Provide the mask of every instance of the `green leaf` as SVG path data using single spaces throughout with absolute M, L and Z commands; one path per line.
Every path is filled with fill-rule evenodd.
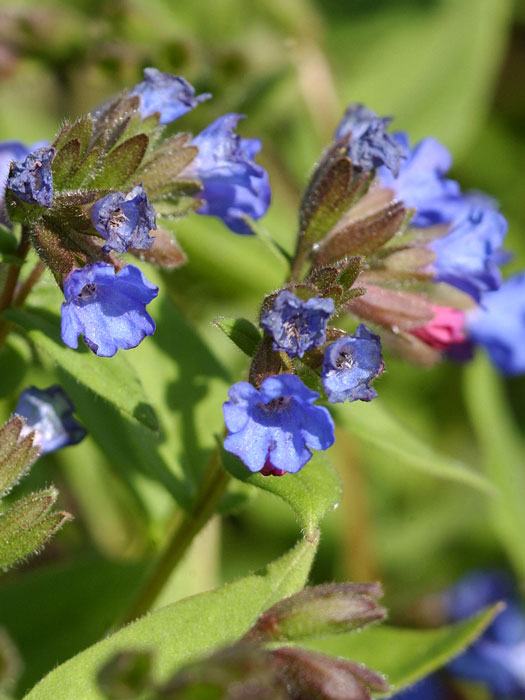
M 26 692 L 49 671 L 106 635 L 116 617 L 123 615 L 136 591 L 144 571 L 144 564 L 118 563 L 90 555 L 89 557 L 66 562 L 56 562 L 28 570 L 16 572 L 16 576 L 3 578 L 0 584 L 0 619 L 19 649 L 25 663 L 18 693 Z M 65 625 L 64 620 L 75 619 L 75 625 Z
M 460 461 L 436 451 L 422 440 L 416 433 L 412 432 L 395 418 L 379 399 L 368 403 L 354 404 L 350 407 L 337 410 L 336 419 L 339 424 L 362 441 L 379 448 L 392 457 L 396 458 L 404 466 L 411 467 L 429 475 L 462 483 L 489 495 L 494 495 L 495 491 L 492 485 L 482 474 L 475 471 Z
M 243 318 L 234 319 L 230 318 L 219 318 L 214 321 L 214 325 L 224 332 L 237 347 L 250 357 L 253 357 L 261 340 L 261 334 L 255 325 L 248 320 Z
M 19 437 L 25 424 L 24 420 L 18 416 L 14 416 L 5 425 L 0 428 L 0 498 L 4 496 L 24 475 L 39 456 L 39 448 L 33 445 L 33 433 L 23 438 Z
M 117 189 L 126 185 L 133 176 L 140 165 L 146 152 L 148 145 L 148 137 L 144 134 L 137 134 L 116 147 L 106 156 L 102 168 L 92 182 L 92 186 L 102 188 Z
M 306 640 L 299 642 L 300 646 L 362 663 L 374 670 L 385 674 L 392 687 L 392 691 L 398 692 L 437 670 L 464 650 L 487 628 L 495 617 L 503 609 L 500 603 L 458 623 L 435 629 L 420 630 L 390 627 L 385 625 L 368 628 L 357 633 L 334 635 L 317 640 Z
M 286 474 L 281 477 L 266 477 L 256 473 L 251 473 L 234 457 L 228 453 L 223 452 L 223 463 L 230 473 L 238 479 L 277 496 L 287 503 L 296 515 L 301 527 L 307 534 L 314 532 L 327 512 L 337 507 L 341 496 L 341 483 L 337 473 L 325 456 L 320 453 L 316 453 L 308 464 L 299 472 L 295 474 Z
M 41 310 L 26 310 L 12 309 L 4 314 L 21 327 L 43 357 L 58 367 L 61 372 L 65 372 L 87 388 L 93 393 L 111 404 L 122 414 L 140 423 L 151 431 L 158 431 L 158 422 L 154 411 L 149 403 L 140 380 L 138 376 L 122 355 L 107 360 L 98 357 L 89 352 L 74 351 L 64 346 L 58 335 L 60 322 L 58 318 Z
M 151 199 L 172 191 L 174 181 L 184 168 L 190 164 L 198 153 L 198 149 L 188 144 L 190 136 L 186 134 L 180 134 L 167 139 L 155 150 L 153 158 L 143 165 L 137 175 L 137 179 L 141 181 Z
M 17 501 L 0 516 L 0 567 L 6 569 L 40 549 L 63 524 L 72 518 L 68 513 L 50 511 L 56 500 L 58 493 L 55 488 L 51 488 L 30 494 L 24 498 Z
M 54 187 L 58 190 L 67 188 L 69 176 L 79 167 L 80 163 L 81 145 L 79 139 L 73 139 L 66 144 L 55 156 L 52 163 L 53 183 Z
M 47 676 L 26 696 L 26 700 L 69 700 L 73 697 L 85 700 L 103 700 L 96 683 L 96 674 L 113 655 L 126 649 L 156 650 L 156 680 L 166 680 L 178 667 L 218 646 L 233 642 L 245 633 L 261 613 L 280 599 L 301 589 L 305 584 L 317 546 L 318 537 L 310 537 L 301 541 L 289 552 L 268 566 L 264 573 L 251 575 L 207 593 L 196 595 L 160 609 L 132 623 L 58 667 Z
M 485 474 L 498 490 L 498 497 L 491 502 L 492 515 L 495 528 L 513 563 L 519 577 L 525 576 L 525 553 L 523 545 L 523 534 L 525 530 L 525 510 L 523 506 L 523 494 L 525 494 L 525 447 L 510 412 L 502 381 L 485 356 L 479 354 L 464 372 L 464 387 L 466 401 L 472 423 L 480 445 L 482 454 L 482 463 Z

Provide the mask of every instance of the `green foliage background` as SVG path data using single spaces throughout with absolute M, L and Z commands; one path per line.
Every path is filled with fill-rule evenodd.
M 140 79 L 142 67 L 150 65 L 182 75 L 215 97 L 175 125 L 195 132 L 224 111 L 246 113 L 243 134 L 263 139 L 262 161 L 270 172 L 275 199 L 262 225 L 288 250 L 293 248 L 298 201 L 309 172 L 348 102 L 361 100 L 378 112 L 395 115 L 395 127 L 408 130 L 414 139 L 433 134 L 454 153 L 453 175 L 467 188 L 483 189 L 500 201 L 511 227 L 507 247 L 516 253 L 509 270 L 525 268 L 525 206 L 523 168 L 525 162 L 524 5 L 506 0 L 250 0 L 227 0 L 180 3 L 170 0 L 82 0 L 9 3 L 0 2 L 0 138 L 31 142 L 52 137 L 63 117 L 78 115 Z M 162 277 L 160 298 L 151 306 L 159 327 L 156 336 L 114 361 L 95 359 L 83 375 L 57 370 L 92 437 L 82 444 L 39 462 L 24 489 L 55 482 L 76 519 L 40 557 L 0 582 L 0 617 L 27 661 L 20 689 L 28 688 L 52 666 L 100 638 L 132 599 L 142 571 L 162 539 L 174 501 L 187 506 L 221 426 L 220 406 L 228 384 L 246 370 L 246 359 L 210 322 L 218 315 L 254 317 L 260 297 L 281 283 L 285 267 L 261 239 L 236 237 L 216 221 L 194 215 L 172 228 L 190 258 L 187 267 L 168 274 L 147 270 L 151 279 Z M 511 566 L 523 581 L 525 560 L 521 538 L 525 524 L 518 496 L 524 478 L 524 379 L 501 382 L 480 356 L 468 370 L 448 364 L 426 371 L 387 357 L 387 372 L 378 383 L 381 406 L 345 406 L 342 432 L 331 455 L 345 486 L 342 505 L 326 519 L 312 580 L 383 580 L 393 621 L 403 623 L 417 618 L 414 602 L 422 593 L 436 591 L 473 567 Z M 171 602 L 261 568 L 297 541 L 299 529 L 307 527 L 274 495 L 238 483 L 222 504 L 226 517 L 207 526 L 160 601 Z M 18 392 L 29 383 L 49 384 L 51 369 L 65 351 L 24 311 L 16 318 L 42 352 L 37 363 L 20 337 L 12 336 L 0 357 L 0 411 L 7 417 Z M 34 306 L 58 314 L 60 299 L 49 277 L 30 300 Z M 9 29 L 16 13 L 28 17 L 20 30 Z M 112 401 L 93 400 L 93 390 Z

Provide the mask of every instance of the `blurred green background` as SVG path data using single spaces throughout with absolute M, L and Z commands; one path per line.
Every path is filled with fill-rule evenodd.
M 82 113 L 141 79 L 142 69 L 150 65 L 185 76 L 199 89 L 215 96 L 173 126 L 195 132 L 226 111 L 244 112 L 243 135 L 262 138 L 261 162 L 270 170 L 274 203 L 261 225 L 288 250 L 293 249 L 298 202 L 307 177 L 348 102 L 361 101 L 380 113 L 395 116 L 394 127 L 409 131 L 413 140 L 430 134 L 442 140 L 454 156 L 453 176 L 466 188 L 483 189 L 498 200 L 511 225 L 507 247 L 515 253 L 509 272 L 525 268 L 525 3 L 498 0 L 221 0 L 184 3 L 167 0 L 92 0 L 0 2 L 0 138 L 29 142 L 51 138 L 63 119 Z M 172 500 L 148 471 L 138 466 L 137 447 L 116 433 L 104 436 L 102 425 L 92 440 L 39 463 L 27 485 L 58 482 L 65 504 L 77 519 L 44 554 L 0 583 L 0 613 L 27 660 L 25 685 L 57 661 L 98 638 L 113 623 L 112 605 L 124 608 L 144 561 L 161 541 Z M 327 519 L 313 580 L 382 579 L 393 620 L 416 620 L 419 595 L 438 590 L 471 568 L 516 565 L 516 550 L 502 512 L 508 509 L 467 485 L 413 469 L 404 456 L 360 439 L 358 430 L 341 434 L 332 455 L 346 487 L 342 506 Z M 391 414 L 439 452 L 461 460 L 508 486 L 509 468 L 525 470 L 521 429 L 525 422 L 524 379 L 500 383 L 480 359 L 468 370 L 448 364 L 424 371 L 388 356 L 386 374 L 376 385 Z M 215 220 L 194 216 L 170 226 L 190 258 L 187 267 L 162 276 L 162 291 L 195 328 L 235 379 L 246 369 L 245 359 L 210 322 L 218 315 L 255 317 L 261 296 L 283 282 L 284 266 L 260 240 L 237 237 Z M 239 488 L 236 498 L 250 502 L 209 527 L 197 542 L 180 574 L 171 584 L 164 600 L 207 588 L 264 565 L 296 540 L 297 528 L 287 508 L 271 496 L 248 494 Z M 17 390 L 30 381 L 46 381 L 43 369 L 26 370 L 27 351 L 14 338 L 0 359 L 13 370 L 0 379 L 5 411 L 10 410 Z M 158 346 L 182 363 L 173 393 L 191 391 L 198 403 L 200 382 L 184 374 L 183 353 L 192 354 L 192 344 L 170 331 L 161 302 L 157 302 Z M 154 395 L 162 377 L 139 349 L 129 353 Z M 77 388 L 75 396 L 81 417 L 90 423 L 88 400 Z M 203 376 L 219 382 L 223 371 L 220 366 L 200 368 Z M 64 630 L 60 620 L 74 613 L 78 631 Z M 52 283 L 47 279 L 37 294 L 53 296 Z M 32 622 L 43 607 L 48 612 L 36 627 Z M 356 407 L 347 407 L 349 425 Z M 21 596 L 30 602 L 20 611 Z

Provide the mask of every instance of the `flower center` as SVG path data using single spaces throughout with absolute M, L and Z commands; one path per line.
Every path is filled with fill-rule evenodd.
M 349 369 L 353 366 L 354 362 L 353 358 L 351 353 L 347 351 L 341 351 L 338 356 L 334 364 L 336 369 L 341 370 Z
M 128 220 L 122 209 L 119 207 L 113 211 L 109 220 L 109 227 L 114 228 L 112 229 L 117 229 Z
M 260 406 L 265 412 L 272 413 L 284 410 L 291 402 L 291 397 L 287 396 L 282 396 L 284 397 L 279 397 L 272 400 L 268 403 L 261 403 Z
M 86 283 L 77 295 L 77 300 L 84 302 L 89 301 L 95 296 L 97 289 L 95 283 Z

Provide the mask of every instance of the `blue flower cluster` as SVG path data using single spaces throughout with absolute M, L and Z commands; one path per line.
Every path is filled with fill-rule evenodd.
M 45 389 L 39 389 L 33 386 L 26 389 L 21 394 L 14 412 L 25 419 L 25 425 L 21 433 L 22 437 L 32 432 L 34 444 L 40 448 L 41 454 L 49 453 L 80 442 L 85 437 L 86 432 L 82 425 L 73 417 L 74 407 L 70 399 L 60 386 L 55 385 Z
M 358 165 L 367 168 L 377 167 L 375 188 L 391 192 L 392 196 L 411 211 L 410 231 L 414 234 L 415 248 L 424 246 L 433 259 L 419 272 L 435 282 L 454 287 L 476 303 L 466 312 L 430 304 L 429 311 L 436 314 L 427 326 L 413 326 L 409 332 L 426 344 L 455 358 L 471 358 L 474 345 L 486 347 L 492 361 L 505 374 L 525 373 L 525 304 L 524 300 L 525 276 L 520 274 L 504 282 L 500 268 L 510 257 L 502 248 L 508 227 L 494 200 L 480 193 L 462 192 L 458 183 L 447 176 L 453 160 L 446 148 L 434 138 L 426 138 L 412 147 L 407 134 L 400 132 L 390 135 L 384 131 L 390 120 L 379 117 L 361 105 L 350 106 L 335 135 L 339 138 L 351 135 L 349 153 Z M 446 332 L 441 321 L 446 317 L 454 322 L 454 332 Z M 394 320 L 387 325 L 395 330 L 397 326 Z M 448 335 L 448 343 L 443 343 L 444 335 Z
M 90 235 L 97 234 L 105 243 L 94 249 L 87 240 L 84 245 L 92 252 L 84 265 L 76 257 L 65 272 L 63 264 L 55 275 L 61 283 L 65 298 L 62 308 L 62 339 L 70 348 L 77 348 L 79 335 L 93 352 L 102 357 L 111 357 L 120 349 L 131 349 L 155 331 L 155 325 L 146 308 L 159 291 L 136 267 L 119 263 L 113 254 L 150 250 L 154 240 L 150 233 L 156 229 L 156 214 L 145 187 L 137 183 L 127 191 L 108 191 L 96 201 L 87 199 L 91 224 Z M 241 115 L 228 114 L 216 120 L 191 141 L 198 154 L 184 172 L 183 178 L 197 178 L 202 184 L 198 214 L 217 216 L 235 233 L 251 233 L 249 218 L 256 219 L 265 214 L 270 202 L 270 188 L 267 172 L 254 160 L 261 146 L 259 140 L 242 138 L 234 133 Z M 32 150 L 17 142 L 0 143 L 0 220 L 9 222 L 4 200 L 5 190 L 16 201 L 52 210 L 56 193 L 53 178 L 54 147 L 38 144 Z M 127 97 L 136 98 L 141 119 L 154 118 L 162 125 L 170 124 L 209 98 L 208 94 L 197 95 L 195 89 L 183 78 L 148 68 L 144 70 L 144 80 L 128 91 Z M 107 105 L 92 113 L 95 124 L 109 108 Z
M 499 601 L 503 601 L 506 606 L 482 635 L 464 652 L 449 663 L 443 673 L 433 675 L 411 688 L 394 696 L 395 700 L 445 700 L 449 697 L 446 684 L 447 679 L 455 679 L 473 683 L 486 689 L 494 700 L 519 700 L 525 698 L 525 611 L 518 598 L 514 584 L 504 573 L 492 571 L 482 571 L 469 574 L 441 596 L 442 606 L 447 620 L 451 622 L 464 619 Z
M 287 472 L 295 473 L 308 462 L 312 455 L 312 450 L 325 450 L 334 443 L 334 428 L 332 418 L 326 408 L 314 405 L 320 394 L 307 388 L 298 376 L 286 373 L 267 376 L 258 388 L 247 382 L 239 382 L 230 388 L 229 399 L 224 405 L 224 416 L 228 435 L 224 442 L 225 449 L 240 458 L 249 469 L 267 475 L 279 476 Z M 359 400 L 369 401 L 377 395 L 369 383 L 383 371 L 379 338 L 361 324 L 354 336 L 344 335 L 331 344 L 326 342 L 328 320 L 336 310 L 332 298 L 312 297 L 304 301 L 286 288 L 273 297 L 261 314 L 261 326 L 272 339 L 274 351 L 285 353 L 290 358 L 303 358 L 306 353 L 324 348 L 324 358 L 320 372 L 322 385 L 331 403 Z

